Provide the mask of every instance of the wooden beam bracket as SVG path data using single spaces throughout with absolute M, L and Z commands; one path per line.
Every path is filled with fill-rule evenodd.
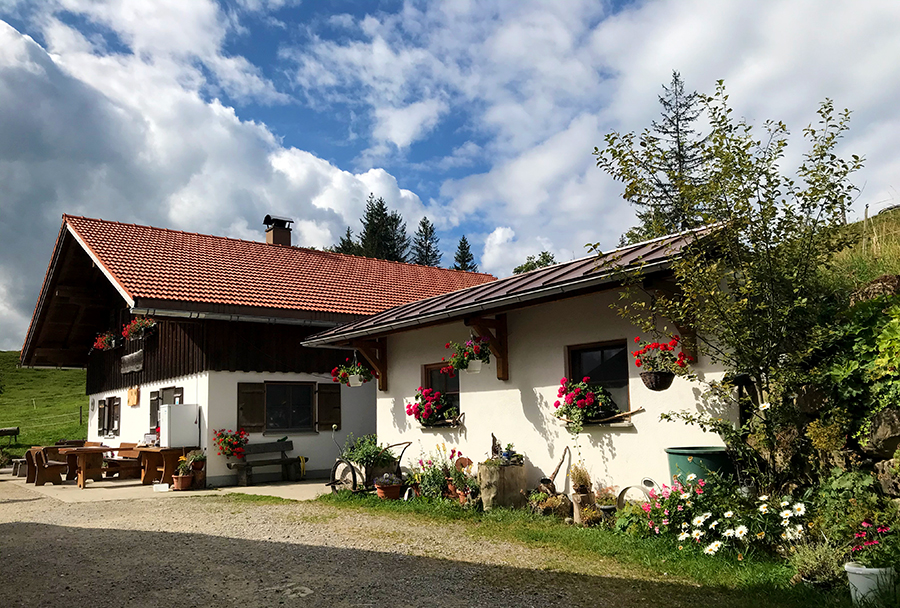
M 378 375 L 378 389 L 382 391 L 387 391 L 388 384 L 387 377 L 388 368 L 387 351 L 387 338 L 379 338 L 371 340 L 361 340 L 351 341 L 350 345 L 358 351 Z
M 507 320 L 506 314 L 497 314 L 494 319 L 479 317 L 465 319 L 465 325 L 471 327 L 479 337 L 487 339 L 491 352 L 496 361 L 497 379 L 504 381 L 509 381 L 508 343 Z

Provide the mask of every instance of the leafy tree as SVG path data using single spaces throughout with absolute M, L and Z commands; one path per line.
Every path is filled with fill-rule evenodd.
M 423 217 L 419 224 L 418 228 L 413 240 L 410 263 L 428 266 L 439 266 L 442 256 L 438 246 L 439 239 L 436 235 L 434 225 L 429 221 L 427 217 Z
M 593 153 L 597 158 L 597 165 L 606 171 L 615 179 L 625 184 L 624 198 L 635 207 L 640 224 L 628 230 L 621 238 L 620 245 L 637 242 L 683 231 L 702 225 L 704 219 L 702 198 L 694 190 L 704 182 L 704 140 L 696 134 L 692 126 L 702 111 L 701 98 L 697 92 L 685 93 L 684 84 L 678 72 L 673 70 L 671 83 L 658 98 L 662 107 L 661 122 L 653 121 L 650 128 L 643 131 L 636 142 L 634 133 L 622 135 L 613 131 L 605 137 L 606 146 L 602 151 L 596 147 Z
M 462 236 L 459 241 L 457 251 L 454 258 L 454 264 L 451 269 L 473 272 L 477 272 L 478 268 L 474 261 L 474 257 L 471 252 L 469 243 L 466 237 Z
M 854 155 L 848 161 L 835 155 L 835 148 L 849 126 L 849 110 L 836 114 L 830 99 L 820 103 L 818 123 L 802 130 L 809 147 L 794 177 L 782 174 L 780 164 L 789 141 L 787 127 L 781 122 L 766 122 L 761 139 L 745 121 L 733 119 L 724 86 L 720 80 L 714 95 L 700 98 L 712 131 L 702 145 L 704 184 L 677 184 L 689 193 L 704 222 L 717 222 L 717 227 L 687 235 L 688 245 L 672 263 L 673 284 L 640 282 L 640 271 L 633 276 L 632 287 L 618 306 L 620 313 L 640 324 L 647 331 L 659 331 L 665 322 L 696 330 L 701 351 L 723 366 L 750 396 L 741 404 L 742 424 L 736 432 L 720 418 L 680 414 L 682 420 L 705 425 L 721 433 L 746 470 L 756 470 L 758 484 L 778 486 L 789 472 L 800 429 L 795 397 L 811 379 L 808 373 L 813 356 L 837 310 L 843 306 L 842 296 L 830 289 L 821 272 L 849 241 L 842 219 L 856 189 L 848 177 L 862 166 L 862 159 Z M 621 160 L 612 173 L 623 177 L 630 161 L 630 138 L 607 139 L 613 150 L 611 158 Z M 714 386 L 704 398 L 723 405 L 733 404 L 733 392 Z M 645 186 L 644 176 L 634 173 L 626 185 L 626 191 L 639 191 Z
M 347 227 L 346 233 L 341 239 L 338 244 L 330 249 L 335 252 L 351 255 L 362 255 L 362 249 L 359 243 L 354 240 L 351 229 Z
M 539 256 L 527 256 L 526 260 L 522 265 L 518 266 L 513 269 L 513 274 L 519 274 L 545 267 L 557 264 L 558 263 L 552 253 L 546 251 L 542 251 Z

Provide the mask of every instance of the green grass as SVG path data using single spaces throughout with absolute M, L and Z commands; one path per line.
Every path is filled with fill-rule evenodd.
M 884 274 L 900 274 L 900 209 L 881 213 L 872 218 L 849 225 L 848 229 L 862 237 L 853 247 L 839 253 L 835 256 L 834 263 L 827 273 L 836 288 L 848 292 L 852 292 Z
M 557 518 L 539 516 L 524 510 L 499 509 L 484 513 L 460 507 L 449 501 L 433 501 L 418 499 L 409 502 L 380 500 L 376 497 L 343 493 L 335 495 L 323 495 L 318 501 L 341 508 L 389 514 L 399 518 L 438 522 L 465 522 L 472 537 L 523 543 L 530 547 L 545 548 L 564 555 L 565 559 L 556 561 L 552 567 L 565 570 L 568 564 L 583 564 L 599 558 L 609 558 L 625 565 L 638 566 L 648 572 L 687 580 L 732 598 L 735 606 L 772 605 L 801 608 L 820 608 L 824 606 L 850 606 L 847 588 L 824 592 L 803 587 L 792 587 L 789 581 L 794 572 L 784 561 L 764 555 L 747 555 L 739 562 L 734 555 L 707 556 L 678 550 L 675 543 L 662 538 L 640 538 L 603 528 L 586 529 L 565 524 Z
M 85 372 L 80 370 L 16 369 L 19 356 L 18 351 L 0 351 L 0 427 L 20 427 L 19 439 L 7 448 L 8 438 L 0 436 L 0 447 L 18 458 L 32 445 L 51 445 L 61 439 L 85 439 L 87 435 L 88 401 L 85 395 Z M 79 407 L 83 407 L 83 423 L 79 425 Z

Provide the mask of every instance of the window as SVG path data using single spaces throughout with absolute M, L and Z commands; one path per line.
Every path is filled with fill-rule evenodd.
M 441 392 L 449 406 L 460 412 L 460 393 L 458 372 L 452 377 L 446 374 L 442 374 L 439 369 L 446 367 L 446 363 L 435 364 L 423 366 L 422 377 L 422 388 L 429 388 Z
M 341 420 L 340 385 L 334 384 L 296 383 L 273 383 L 238 383 L 238 426 L 249 432 L 331 430 L 333 424 L 340 428 Z
M 183 387 L 167 387 L 157 391 L 150 392 L 150 428 L 152 432 L 159 425 L 159 406 L 165 404 L 174 404 L 176 405 L 184 403 L 184 391 Z
M 98 435 L 103 436 L 107 436 L 111 435 L 115 436 L 119 436 L 120 406 L 120 399 L 115 397 L 108 397 L 98 402 Z
M 571 346 L 567 348 L 568 354 L 568 377 L 579 380 L 585 377 L 590 377 L 589 385 L 603 387 L 610 393 L 614 402 L 621 411 L 629 411 L 628 380 L 628 351 L 626 342 L 609 343 Z

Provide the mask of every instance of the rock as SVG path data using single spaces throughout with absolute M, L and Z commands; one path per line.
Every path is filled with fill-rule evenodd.
M 892 458 L 900 443 L 900 411 L 894 410 L 884 410 L 876 414 L 872 422 L 868 441 L 862 447 L 863 451 L 869 454 L 883 458 Z
M 900 478 L 894 473 L 895 459 L 890 459 L 876 463 L 875 468 L 877 478 L 884 493 L 889 496 L 896 497 L 900 497 Z

